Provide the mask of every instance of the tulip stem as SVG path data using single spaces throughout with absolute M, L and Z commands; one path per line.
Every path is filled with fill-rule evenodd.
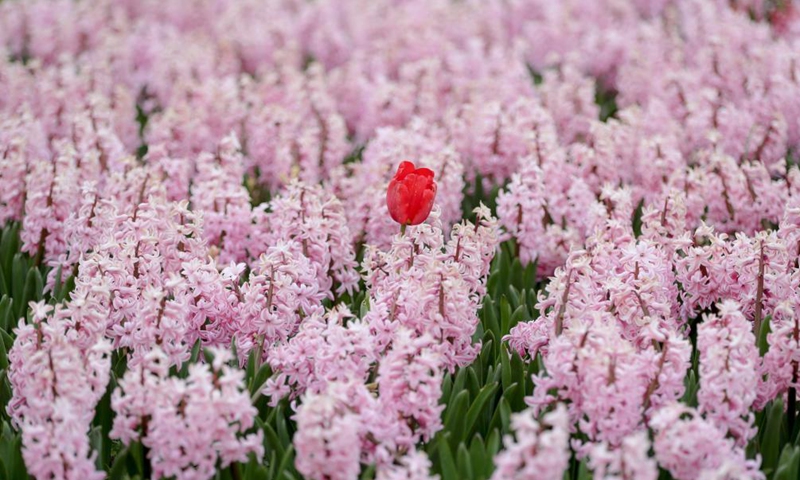
M 402 224 L 401 225 L 401 236 L 404 236 L 406 231 L 407 225 L 408 224 L 404 223 Z

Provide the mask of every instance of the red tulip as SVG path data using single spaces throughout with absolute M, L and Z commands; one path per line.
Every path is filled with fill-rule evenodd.
M 415 168 L 413 163 L 405 161 L 400 164 L 394 177 L 389 184 L 387 192 L 387 204 L 391 217 L 405 228 L 406 225 L 417 225 L 423 222 L 430 215 L 437 188 L 434 178 L 434 172 L 427 168 Z

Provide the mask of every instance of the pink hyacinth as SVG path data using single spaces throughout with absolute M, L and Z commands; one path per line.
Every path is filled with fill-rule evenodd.
M 514 434 L 504 437 L 505 449 L 495 457 L 496 469 L 492 477 L 493 480 L 537 478 L 545 480 L 554 480 L 561 479 L 569 464 L 570 455 L 569 450 L 570 422 L 565 406 L 560 404 L 551 412 L 545 413 L 541 420 L 537 420 L 531 408 L 512 416 L 511 425 Z
M 756 397 L 759 380 L 757 370 L 759 360 L 758 351 L 751 325 L 742 315 L 736 303 L 727 301 L 719 305 L 719 315 L 708 315 L 698 327 L 697 345 L 700 353 L 699 364 L 700 388 L 697 395 L 700 411 L 707 419 L 711 420 L 722 430 L 728 430 L 735 439 L 739 447 L 745 446 L 755 433 L 754 418 L 751 408 Z
M 298 430 L 293 440 L 297 453 L 296 465 L 299 472 L 311 480 L 346 480 L 357 477 L 360 470 L 361 444 L 368 430 L 368 426 L 360 414 L 365 410 L 372 408 L 372 399 L 365 386 L 353 383 L 334 383 L 321 393 L 307 395 L 295 418 Z
M 601 443 L 592 447 L 589 456 L 589 464 L 595 479 L 619 479 L 632 478 L 644 480 L 654 480 L 658 478 L 658 470 L 655 460 L 649 456 L 650 442 L 644 429 L 636 433 L 626 437 L 617 448 L 609 448 L 607 444 Z
M 654 432 L 653 446 L 656 458 L 661 466 L 667 469 L 676 479 L 685 480 L 709 478 L 765 479 L 764 475 L 758 470 L 759 460 L 746 460 L 744 451 L 734 445 L 734 440 L 726 437 L 724 432 L 702 417 L 697 411 L 678 403 L 665 406 L 654 415 L 649 424 Z
M 102 479 L 104 474 L 96 470 L 95 461 L 97 452 L 92 452 L 88 436 L 96 406 L 103 394 L 109 378 L 110 364 L 110 345 L 104 338 L 95 336 L 93 344 L 84 350 L 68 338 L 70 328 L 56 318 L 49 317 L 52 307 L 41 302 L 32 306 L 32 322 L 27 324 L 21 320 L 15 332 L 17 337 L 14 346 L 9 353 L 9 380 L 13 390 L 13 396 L 7 408 L 9 414 L 22 433 L 22 454 L 29 473 L 38 479 L 53 478 L 75 478 Z
M 158 349 L 152 349 L 139 365 L 128 370 L 112 396 L 112 407 L 117 414 L 110 435 L 126 444 L 139 439 L 149 450 L 148 458 L 155 478 L 172 477 L 183 479 L 213 477 L 218 462 L 224 467 L 233 462 L 246 462 L 249 454 L 263 455 L 262 432 L 246 434 L 253 424 L 257 412 L 244 385 L 244 371 L 226 365 L 232 358 L 230 351 L 219 349 L 211 350 L 214 358 L 212 365 L 195 364 L 190 366 L 187 378 L 183 379 L 168 376 L 168 357 Z

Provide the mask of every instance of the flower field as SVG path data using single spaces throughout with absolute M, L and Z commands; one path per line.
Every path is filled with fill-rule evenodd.
M 800 3 L 782 0 L 0 0 L 0 412 L 0 479 L 397 480 L 800 480 Z

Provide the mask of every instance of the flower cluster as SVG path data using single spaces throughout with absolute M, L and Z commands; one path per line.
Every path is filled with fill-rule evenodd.
M 95 465 L 96 452 L 92 452 L 88 436 L 94 415 L 94 409 L 105 391 L 110 371 L 110 342 L 97 335 L 90 346 L 73 341 L 78 332 L 65 321 L 52 314 L 53 307 L 43 303 L 31 304 L 32 316 L 30 323 L 20 322 L 16 332 L 17 337 L 13 348 L 9 353 L 9 377 L 14 395 L 7 410 L 22 431 L 23 457 L 31 474 L 38 478 L 75 478 L 100 479 L 106 477 L 102 472 L 98 472 Z
M 0 272 L 1 288 L 17 306 L 37 296 L 13 328 L 7 378 L 13 392 L 3 414 L 21 433 L 24 464 L 35 478 L 103 478 L 102 459 L 89 440 L 102 396 L 112 395 L 112 441 L 144 446 L 151 477 L 212 478 L 217 468 L 265 457 L 258 408 L 290 409 L 297 472 L 309 479 L 353 479 L 368 465 L 379 479 L 428 478 L 441 467 L 423 449 L 444 427 L 440 399 L 445 378 L 483 358 L 479 312 L 490 289 L 490 264 L 501 241 L 522 266 L 537 265 L 524 292 L 532 318 L 496 336 L 525 361 L 536 363 L 525 410 L 514 413 L 493 478 L 562 478 L 573 457 L 599 478 L 656 478 L 660 467 L 676 478 L 761 478 L 759 456 L 745 453 L 757 433 L 755 414 L 781 399 L 794 408 L 800 383 L 800 12 L 797 1 L 745 0 L 346 0 L 95 0 L 5 0 L 0 5 L 0 225 L 20 234 Z M 41 287 L 16 291 L 20 264 L 45 277 Z M 261 385 L 245 385 L 244 364 L 266 374 Z M 193 346 L 214 355 L 193 360 Z M 66 297 L 53 300 L 69 278 Z
M 359 471 L 359 463 L 377 463 L 378 475 L 398 475 L 406 469 L 424 469 L 414 451 L 418 442 L 431 440 L 442 427 L 440 398 L 443 373 L 473 360 L 479 349 L 471 339 L 478 323 L 477 312 L 493 252 L 497 244 L 496 222 L 485 207 L 476 209 L 477 223 L 462 222 L 445 244 L 436 211 L 429 223 L 410 227 L 406 236 L 396 235 L 389 252 L 370 247 L 364 260 L 365 277 L 369 291 L 369 309 L 360 320 L 344 309 L 331 310 L 325 317 L 313 315 L 302 323 L 297 334 L 266 353 L 275 374 L 263 390 L 275 402 L 283 396 L 300 397 L 303 406 L 297 411 L 298 433 L 294 440 L 298 453 L 298 469 L 309 478 L 353 478 L 346 472 Z
M 506 448 L 496 459 L 497 467 L 492 478 L 493 480 L 539 478 L 546 480 L 556 480 L 561 478 L 569 463 L 570 455 L 569 451 L 570 425 L 569 416 L 563 404 L 559 404 L 553 411 L 544 415 L 539 423 L 529 409 L 512 417 L 514 436 L 505 438 Z
M 228 350 L 213 349 L 213 363 L 204 365 L 196 364 L 189 367 L 188 376 L 184 379 L 168 376 L 169 361 L 166 355 L 156 347 L 137 366 L 128 370 L 112 396 L 112 405 L 116 413 L 110 437 L 120 439 L 125 445 L 139 439 L 149 450 L 148 456 L 155 478 L 172 477 L 182 479 L 213 477 L 218 462 L 225 468 L 232 462 L 245 462 L 249 453 L 264 455 L 262 432 L 245 434 L 252 426 L 257 413 L 243 384 L 244 372 L 225 364 L 233 358 Z

